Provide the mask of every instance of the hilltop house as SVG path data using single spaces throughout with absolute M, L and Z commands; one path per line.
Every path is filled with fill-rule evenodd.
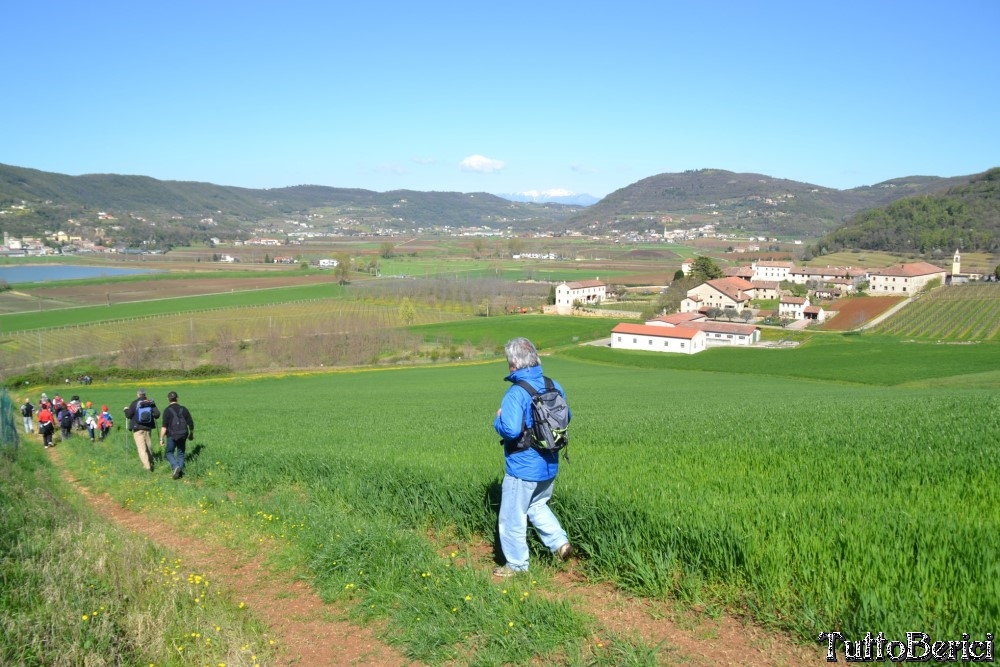
M 575 303 L 582 306 L 595 305 L 605 300 L 606 296 L 606 284 L 596 278 L 595 280 L 564 282 L 557 286 L 555 292 L 555 302 L 556 312 L 560 314 L 571 314 Z
M 611 347 L 615 349 L 626 349 L 676 353 L 683 354 L 694 354 L 706 350 L 706 334 L 702 331 L 689 326 L 652 326 L 643 324 L 621 323 L 612 328 Z

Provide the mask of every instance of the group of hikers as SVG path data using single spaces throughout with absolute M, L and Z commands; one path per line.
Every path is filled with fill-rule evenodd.
M 504 379 L 510 384 L 495 415 L 493 426 L 503 445 L 505 466 L 498 520 L 499 543 L 506 563 L 493 571 L 494 576 L 502 578 L 513 577 L 528 571 L 529 551 L 526 538 L 529 523 L 533 526 L 544 544 L 557 560 L 567 560 L 575 553 L 566 532 L 549 506 L 559 465 L 559 452 L 568 443 L 567 430 L 571 415 L 562 385 L 544 375 L 536 348 L 529 339 L 520 337 L 509 340 L 505 347 L 508 374 Z M 138 389 L 134 400 L 122 409 L 143 467 L 152 473 L 154 467 L 152 432 L 157 430 L 156 421 L 162 418 L 158 439 L 172 468 L 172 479 L 183 477 L 186 443 L 194 440 L 194 422 L 189 410 L 178 403 L 178 394 L 171 390 L 167 395 L 169 403 L 162 413 L 144 389 Z M 87 430 L 91 440 L 106 438 L 114 423 L 106 404 L 98 414 L 89 401 L 85 402 L 75 395 L 67 403 L 57 394 L 51 401 L 42 393 L 37 416 L 38 426 L 46 447 L 54 446 L 53 433 L 58 424 L 65 442 L 74 427 Z M 34 407 L 27 398 L 22 407 L 25 433 L 32 433 Z
M 156 421 L 162 418 L 159 434 L 159 441 L 171 466 L 173 480 L 183 476 L 187 440 L 194 440 L 194 422 L 189 410 L 178 403 L 178 394 L 173 391 L 167 393 L 169 404 L 161 413 L 154 400 L 148 397 L 144 389 L 139 389 L 135 400 L 123 409 L 128 429 L 132 433 L 140 461 L 146 470 L 153 472 L 153 452 L 152 433 L 157 430 Z M 41 393 L 37 409 L 27 397 L 20 407 L 25 434 L 34 434 L 36 427 L 46 449 L 55 446 L 55 432 L 60 431 L 60 442 L 65 442 L 77 431 L 85 431 L 91 442 L 104 441 L 114 426 L 114 420 L 106 404 L 98 412 L 91 401 L 83 402 L 77 394 L 66 401 L 57 393 L 50 400 L 46 393 Z
M 58 429 L 60 439 L 63 443 L 71 437 L 74 431 L 86 431 L 91 443 L 97 439 L 104 440 L 114 425 L 114 421 L 107 405 L 102 405 L 99 412 L 90 401 L 83 402 L 77 394 L 66 400 L 56 393 L 50 400 L 46 393 L 42 393 L 37 408 L 32 404 L 30 398 L 26 398 L 20 408 L 23 421 L 24 433 L 29 434 L 34 433 L 36 420 L 38 433 L 42 435 L 45 448 L 55 446 L 54 436 Z

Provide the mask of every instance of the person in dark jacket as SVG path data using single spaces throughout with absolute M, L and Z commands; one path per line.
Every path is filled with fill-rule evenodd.
M 34 429 L 33 419 L 32 419 L 34 412 L 34 407 L 29 398 L 26 398 L 20 409 L 22 417 L 24 430 L 25 434 L 29 434 L 33 433 Z
M 148 398 L 144 389 L 138 389 L 137 398 L 128 406 L 124 408 L 125 416 L 128 420 L 128 428 L 132 432 L 140 460 L 144 468 L 151 472 L 153 471 L 153 456 L 151 434 L 156 428 L 155 420 L 160 418 L 160 413 L 154 401 Z M 148 406 L 152 419 L 151 423 L 141 423 L 140 414 Z
M 528 570 L 529 552 L 527 542 L 527 525 L 530 521 L 544 544 L 558 559 L 565 560 L 572 555 L 573 549 L 561 524 L 548 505 L 558 470 L 559 452 L 550 450 L 541 451 L 523 443 L 526 425 L 530 427 L 531 397 L 525 389 L 517 385 L 517 381 L 526 381 L 538 391 L 544 391 L 545 381 L 536 348 L 527 338 L 514 338 L 504 346 L 510 374 L 504 380 L 515 384 L 506 391 L 494 421 L 494 428 L 501 437 L 505 455 L 505 472 L 498 521 L 499 540 L 507 564 L 493 570 L 494 576 L 509 577 Z M 553 380 L 554 388 L 565 397 L 563 387 Z
M 194 439 L 194 422 L 190 412 L 186 407 L 178 403 L 178 394 L 172 390 L 168 395 L 169 404 L 163 412 L 160 433 L 160 444 L 165 446 L 165 455 L 173 470 L 172 477 L 178 480 L 184 473 L 184 466 L 186 446 L 186 441 Z

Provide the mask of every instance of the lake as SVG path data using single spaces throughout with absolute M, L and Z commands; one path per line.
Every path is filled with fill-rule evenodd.
M 53 264 L 36 264 L 19 266 L 0 266 L 0 280 L 4 280 L 9 284 L 29 282 L 40 282 L 57 281 L 103 277 L 111 277 L 157 273 L 155 270 L 141 269 Z

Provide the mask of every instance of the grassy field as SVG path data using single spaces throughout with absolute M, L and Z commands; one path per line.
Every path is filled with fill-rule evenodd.
M 102 321 L 95 306 L 22 317 L 30 333 L 5 338 L 4 346 L 32 346 L 58 332 L 65 350 L 88 354 L 112 344 L 97 332 L 150 326 L 181 342 L 198 325 L 242 336 L 286 318 L 310 321 L 332 341 L 348 323 L 377 332 L 398 332 L 450 352 L 451 364 L 239 376 L 220 380 L 169 382 L 149 376 L 141 382 L 162 404 L 167 390 L 177 390 L 196 416 L 198 436 L 184 480 L 172 481 L 164 464 L 152 476 L 142 470 L 124 430 L 100 445 L 71 441 L 58 451 L 75 479 L 133 511 L 177 518 L 177 531 L 251 554 L 268 553 L 275 567 L 300 573 L 327 600 L 340 600 L 410 657 L 428 664 L 550 664 L 590 666 L 655 664 L 657 649 L 629 637 L 615 637 L 615 653 L 594 648 L 595 620 L 557 595 L 553 565 L 536 541 L 532 579 L 501 588 L 489 579 L 476 546 L 493 540 L 503 459 L 490 423 L 505 387 L 500 347 L 509 337 L 526 334 L 538 344 L 546 371 L 564 383 L 573 411 L 571 462 L 562 465 L 554 503 L 582 557 L 582 571 L 593 581 L 608 581 L 638 596 L 676 600 L 701 611 L 731 613 L 795 633 L 805 644 L 834 627 L 853 637 L 872 631 L 896 637 L 916 628 L 940 638 L 993 631 L 999 604 L 1000 464 L 993 442 L 1000 429 L 1000 341 L 963 344 L 968 332 L 989 322 L 997 298 L 970 288 L 938 290 L 916 302 L 949 309 L 943 319 L 969 321 L 938 330 L 938 336 L 794 332 L 802 344 L 795 349 L 712 349 L 695 356 L 649 354 L 586 344 L 606 337 L 617 320 L 523 315 L 450 319 L 447 303 L 417 308 L 407 327 L 398 304 L 384 295 L 351 300 L 334 285 L 296 289 L 293 304 L 282 290 L 145 302 L 114 322 Z M 73 566 L 47 571 L 48 581 L 8 569 L 5 607 L 24 611 L 6 618 L 0 655 L 14 664 L 73 664 L 92 647 L 102 653 L 116 633 L 123 636 L 121 664 L 253 664 L 241 647 L 261 647 L 262 629 L 240 622 L 222 599 L 210 618 L 223 618 L 234 643 L 170 662 L 166 645 L 189 632 L 183 623 L 150 637 L 141 612 L 199 618 L 182 595 L 153 586 L 162 573 L 154 569 L 131 584 L 128 600 L 104 615 L 122 569 L 137 548 L 124 536 L 101 538 L 110 562 L 95 570 Z M 38 497 L 72 497 L 36 449 L 4 462 L 4 550 L 28 558 L 95 546 L 79 536 L 100 532 L 72 500 L 61 501 L 50 515 Z M 47 624 L 88 607 L 114 623 L 46 640 Z M 73 391 L 116 412 L 134 396 L 135 386 L 99 382 Z M 41 602 L 57 581 L 71 582 L 65 600 L 46 610 Z M 919 309 L 909 331 L 927 331 L 943 316 Z M 320 337 L 302 346 L 314 365 L 320 357 Z M 35 663 L 18 652 L 23 645 L 43 646 Z M 30 385 L 33 399 L 66 387 Z M 37 531 L 16 530 L 38 515 Z
M 544 357 L 545 370 L 565 384 L 574 413 L 572 461 L 563 465 L 555 501 L 590 576 L 647 595 L 749 614 L 762 623 L 793 629 L 805 642 L 829 627 L 858 634 L 873 629 L 897 635 L 915 627 L 942 637 L 991 630 L 997 615 L 1000 463 L 989 435 L 1000 430 L 997 376 L 980 389 L 956 388 L 964 374 L 976 374 L 996 351 L 980 346 L 897 346 L 882 339 L 838 337 L 796 350 L 770 350 L 760 369 L 723 370 L 735 362 L 725 349 L 698 355 L 701 367 L 667 368 L 657 355 L 624 355 L 624 364 L 603 351 L 578 348 Z M 543 613 L 530 605 L 493 609 L 504 620 L 470 645 L 471 624 L 485 623 L 480 610 L 467 609 L 466 595 L 501 605 L 484 574 L 462 570 L 426 535 L 445 535 L 446 549 L 462 553 L 471 538 L 492 536 L 503 460 L 489 423 L 503 390 L 504 363 L 205 382 L 178 387 L 199 422 L 199 450 L 184 484 L 141 472 L 131 447 L 68 448 L 74 474 L 138 512 L 188 508 L 193 534 L 212 534 L 244 547 L 265 538 L 282 549 L 284 563 L 306 565 L 323 596 L 350 601 L 361 619 L 387 623 L 386 636 L 415 658 L 435 664 L 477 651 L 517 665 L 530 658 L 501 650 L 504 623 L 562 637 L 551 644 L 532 643 L 534 655 L 554 655 L 579 642 L 583 626 L 539 628 Z M 124 402 L 132 388 L 88 388 L 114 405 Z M 540 580 L 545 581 L 545 559 L 535 554 Z M 158 398 L 174 385 L 147 386 Z M 864 366 L 889 355 L 880 372 Z M 893 386 L 922 377 L 925 387 Z M 812 364 L 811 380 L 795 377 Z M 838 373 L 843 360 L 859 360 Z M 556 345 L 567 337 L 549 334 Z

